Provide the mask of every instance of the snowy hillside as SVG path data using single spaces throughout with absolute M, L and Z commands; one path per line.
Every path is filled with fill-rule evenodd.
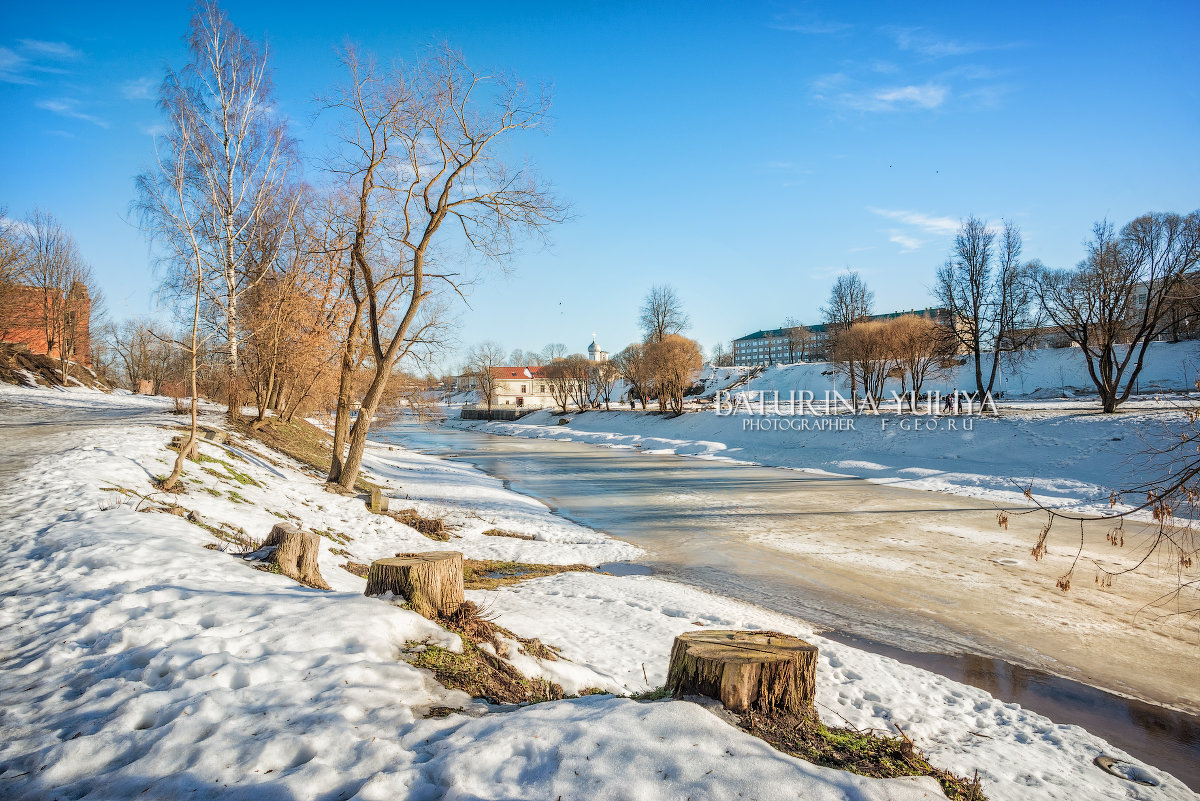
M 994 391 L 1007 397 L 1044 398 L 1070 397 L 1095 394 L 1095 387 L 1088 374 L 1085 359 L 1078 348 L 1030 350 L 1016 367 L 1000 369 Z M 1160 391 L 1193 391 L 1200 372 L 1200 340 L 1176 343 L 1154 342 L 1148 348 L 1138 388 L 1142 394 Z M 825 392 L 836 390 L 848 395 L 848 386 L 833 373 L 834 367 L 828 362 L 770 366 L 743 388 L 749 392 L 780 392 L 785 398 L 790 391 L 810 391 L 822 398 Z M 975 386 L 973 358 L 964 357 L 966 363 L 951 370 L 948 375 L 931 380 L 922 390 L 945 394 L 957 389 L 974 392 Z M 884 391 L 900 391 L 899 382 L 890 380 Z M 985 360 L 985 382 L 991 362 Z
M 166 445 L 178 420 L 159 399 L 0 387 L 5 514 L 0 521 L 0 643 L 5 707 L 0 720 L 0 780 L 5 798 L 555 799 L 927 799 L 941 796 L 933 779 L 873 780 L 784 756 L 691 702 L 641 703 L 607 694 L 504 710 L 447 689 L 401 658 L 417 641 L 456 649 L 457 637 L 398 605 L 362 596 L 363 581 L 342 565 L 432 545 L 413 529 L 367 511 L 360 499 L 335 496 L 288 458 L 249 442 L 202 446 L 208 460 L 184 474 L 191 491 L 175 500 L 198 514 L 209 529 L 169 514 L 147 513 L 152 477 L 168 470 Z M 802 622 L 658 579 L 574 572 L 470 595 L 520 634 L 541 637 L 568 656 L 555 678 L 614 691 L 639 690 L 661 683 L 672 637 L 695 626 L 775 628 L 807 636 L 820 647 L 819 700 L 826 721 L 888 730 L 899 721 L 936 764 L 967 776 L 978 769 L 990 799 L 1191 798 L 1191 792 L 1163 772 L 1134 763 L 1156 786 L 1140 786 L 1106 775 L 1090 764 L 1098 754 L 1125 755 L 1076 726 L 1062 726 L 965 685 L 821 638 Z M 450 520 L 459 536 L 452 545 L 468 555 L 560 563 L 631 558 L 637 549 L 552 515 L 546 507 L 465 466 L 378 445 L 369 450 L 367 468 L 396 500 Z M 313 590 L 231 556 L 223 531 L 261 538 L 282 515 L 323 533 L 319 566 L 332 591 Z M 493 525 L 527 532 L 531 541 L 482 536 Z M 434 706 L 463 711 L 429 718 Z

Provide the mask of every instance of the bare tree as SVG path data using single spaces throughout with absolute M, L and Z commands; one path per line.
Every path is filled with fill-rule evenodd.
M 801 361 L 805 361 L 809 353 L 813 338 L 811 331 L 796 319 L 789 316 L 785 322 L 785 335 L 789 363 L 795 363 Z
M 266 52 L 246 37 L 214 1 L 208 0 L 199 5 L 190 23 L 187 39 L 191 59 L 181 72 L 168 71 L 161 90 L 160 106 L 171 118 L 185 118 L 188 129 L 188 192 L 203 195 L 203 226 L 196 235 L 205 252 L 206 276 L 213 281 L 205 301 L 215 306 L 224 323 L 229 414 L 235 415 L 239 408 L 239 303 L 244 293 L 260 281 L 278 243 L 271 239 L 267 217 L 280 197 L 290 197 L 283 191 L 294 165 L 293 144 L 286 131 L 286 121 L 275 112 Z
M 545 366 L 544 375 L 548 391 L 552 398 L 559 407 L 562 414 L 566 414 L 568 405 L 572 399 L 575 379 L 571 370 L 567 364 L 567 360 L 563 358 L 557 358 Z
M 36 299 L 38 306 L 37 317 L 45 343 L 47 356 L 59 358 L 61 382 L 67 383 L 69 362 L 75 358 L 81 345 L 85 347 L 89 337 L 90 320 L 95 284 L 91 269 L 83 260 L 73 237 L 53 215 L 36 209 L 27 219 L 24 278 Z
M 557 359 L 565 358 L 567 354 L 567 349 L 565 345 L 561 343 L 549 343 L 543 349 L 540 354 L 542 364 L 548 364 Z
M 1096 223 L 1085 260 L 1074 270 L 1042 270 L 1037 284 L 1039 297 L 1051 321 L 1080 347 L 1105 413 L 1111 413 L 1131 395 L 1150 342 L 1162 332 L 1174 292 L 1200 260 L 1200 211 L 1185 216 L 1167 213 L 1149 213 L 1130 222 L 1117 234 L 1107 222 Z
M 839 276 L 831 290 L 829 300 L 821 310 L 827 335 L 828 349 L 831 354 L 838 354 L 838 342 L 842 334 L 858 323 L 868 320 L 872 313 L 874 296 L 858 273 L 851 271 Z M 841 348 L 841 358 L 852 360 L 844 363 L 849 380 L 852 399 L 856 399 L 860 371 L 858 365 L 853 360 L 858 352 L 858 348 Z
M 498 378 L 496 369 L 504 365 L 504 356 L 502 348 L 496 342 L 482 342 L 472 348 L 467 355 L 467 373 L 473 377 L 481 397 L 486 406 L 489 418 L 491 418 Z
M 640 343 L 635 343 L 628 346 L 615 356 L 613 360 L 623 379 L 629 384 L 630 402 L 635 398 L 641 402 L 644 411 L 647 406 L 647 398 L 653 394 L 654 388 L 654 367 L 647 355 L 647 346 Z
M 26 252 L 28 242 L 19 223 L 7 216 L 7 208 L 0 205 L 0 340 L 7 340 L 14 329 L 21 325 L 28 300 L 26 294 L 28 282 Z
M 169 120 L 163 133 L 157 137 L 154 164 L 135 178 L 136 195 L 132 206 L 141 227 L 157 250 L 155 259 L 166 268 L 160 291 L 187 327 L 185 334 L 173 343 L 187 356 L 190 400 L 190 422 L 188 439 L 179 447 L 171 474 L 162 483 L 163 489 L 171 490 L 180 479 L 186 459 L 196 453 L 198 428 L 199 374 L 211 366 L 208 361 L 212 354 L 205 347 L 211 332 L 203 326 L 205 301 L 210 297 L 210 276 L 221 271 L 226 263 L 223 248 L 213 246 L 221 240 L 214 235 L 213 196 L 205 164 L 212 144 L 197 113 L 195 99 L 181 77 L 169 72 L 160 89 L 159 106 Z
M 721 367 L 733 366 L 733 354 L 731 348 L 724 342 L 719 342 L 711 349 L 710 360 L 714 366 Z
M 940 304 L 951 314 L 951 328 L 959 344 L 973 357 L 976 389 L 981 395 L 993 389 L 1003 354 L 1015 354 L 1027 349 L 1041 324 L 1032 305 L 1031 267 L 1020 262 L 1023 245 L 1019 227 L 1010 221 L 1005 221 L 999 239 L 985 221 L 971 216 L 963 221 L 956 235 L 951 256 L 938 273 L 935 291 Z M 985 381 L 984 358 L 991 357 Z
M 649 343 L 646 347 L 646 358 L 653 367 L 655 388 L 661 409 L 666 410 L 668 404 L 677 414 L 683 412 L 683 397 L 695 381 L 697 372 L 702 366 L 702 358 L 699 345 L 695 341 L 678 334 L 669 334 L 659 342 Z
M 644 301 L 639 314 L 639 322 L 644 334 L 644 342 L 655 343 L 663 341 L 666 337 L 675 334 L 681 334 L 690 327 L 690 321 L 683 309 L 682 302 L 673 288 L 668 285 L 656 285 L 651 288 Z
M 597 391 L 597 397 L 603 399 L 606 411 L 610 411 L 611 398 L 616 386 L 621 379 L 621 372 L 611 359 L 600 362 L 594 363 L 592 367 L 592 381 Z
M 905 315 L 887 322 L 887 336 L 893 352 L 894 367 L 898 369 L 903 391 L 906 378 L 911 382 L 911 397 L 910 408 L 914 406 L 926 381 L 945 373 L 944 363 L 950 352 L 949 334 L 947 327 L 925 317 L 914 315 Z
M 155 320 L 134 317 L 125 319 L 121 323 L 108 326 L 105 337 L 122 379 L 121 383 L 132 391 L 137 391 L 142 381 L 148 381 L 155 391 L 171 378 L 183 376 L 183 366 L 179 364 L 179 350 L 170 331 Z
M 889 323 L 882 321 L 862 321 L 854 324 L 840 332 L 833 350 L 835 361 L 850 380 L 853 393 L 861 383 L 865 397 L 875 401 L 882 398 L 886 380 L 895 365 L 895 353 L 891 339 Z
M 512 351 L 508 357 L 508 364 L 516 366 L 541 366 L 544 362 L 541 352 L 528 351 L 518 348 Z
M 568 385 L 571 400 L 575 403 L 578 412 L 582 412 L 589 408 L 592 404 L 593 391 L 591 369 L 592 365 L 586 357 L 580 354 L 573 354 L 558 362 Z
M 420 317 L 422 305 L 439 286 L 458 292 L 456 274 L 436 271 L 433 260 L 436 243 L 456 232 L 469 249 L 485 257 L 500 260 L 511 254 L 519 235 L 540 231 L 563 218 L 563 208 L 528 169 L 509 170 L 496 153 L 515 132 L 541 128 L 550 107 L 548 93 L 529 95 L 521 85 L 504 76 L 484 76 L 469 69 L 460 54 L 444 46 L 428 61 L 399 66 L 385 74 L 351 49 L 343 57 L 351 81 L 325 104 L 342 115 L 342 152 L 330 169 L 353 186 L 350 249 L 356 279 L 350 286 L 365 299 L 365 329 L 370 344 L 372 375 L 348 438 L 349 449 L 344 460 L 336 452 L 328 479 L 347 492 L 354 486 L 373 417 L 396 365 L 430 342 Z M 386 320 L 381 305 L 386 297 L 395 302 L 396 319 Z

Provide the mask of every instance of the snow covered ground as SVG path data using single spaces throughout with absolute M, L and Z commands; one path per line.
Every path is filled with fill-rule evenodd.
M 11 798 L 207 798 L 620 799 L 699 798 L 914 799 L 941 796 L 933 780 L 871 780 L 786 757 L 687 701 L 644 703 L 602 695 L 499 712 L 447 689 L 400 658 L 413 640 L 454 647 L 457 638 L 407 610 L 361 595 L 362 581 L 340 565 L 437 545 L 391 519 L 369 514 L 360 499 L 334 496 L 291 461 L 256 444 L 201 448 L 212 461 L 188 467 L 188 493 L 177 500 L 212 524 L 229 523 L 261 539 L 282 514 L 322 533 L 321 569 L 333 592 L 317 591 L 251 567 L 219 549 L 220 539 L 179 517 L 140 511 L 137 500 L 104 489 L 119 486 L 148 495 L 153 477 L 168 472 L 170 428 L 179 422 L 162 400 L 88 392 L 0 387 L 0 591 L 5 599 L 0 611 L 0 795 Z M 1078 727 L 1062 726 L 962 684 L 812 635 L 805 623 L 655 578 L 569 573 L 471 596 L 517 632 L 558 646 L 575 664 L 548 668 L 572 685 L 637 690 L 661 683 L 672 636 L 695 626 L 774 628 L 810 636 L 821 649 L 818 698 L 825 721 L 881 728 L 900 723 L 937 764 L 967 775 L 978 769 L 991 799 L 1193 798 L 1178 781 L 1121 753 Z M 470 556 L 559 563 L 628 560 L 637 549 L 554 516 L 545 506 L 459 464 L 378 445 L 367 456 L 368 471 L 389 487 L 393 507 L 444 515 L 459 536 L 451 545 Z M 1129 760 L 1158 786 L 1136 785 L 1105 774 L 1091 763 L 1101 752 Z M 533 541 L 481 536 L 493 525 L 534 535 Z M 464 714 L 424 718 L 432 706 L 464 707 Z

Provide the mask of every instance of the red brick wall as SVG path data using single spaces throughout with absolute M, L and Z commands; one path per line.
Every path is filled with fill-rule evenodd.
M 13 295 L 4 305 L 11 319 L 0 322 L 0 341 L 28 346 L 33 353 L 47 355 L 53 358 L 60 358 L 60 342 L 55 342 L 53 347 L 48 347 L 44 319 L 45 307 L 43 290 L 35 287 L 18 287 L 6 289 Z M 66 310 L 75 316 L 74 352 L 72 360 L 91 367 L 90 350 L 90 300 L 83 285 L 76 285 L 66 299 Z

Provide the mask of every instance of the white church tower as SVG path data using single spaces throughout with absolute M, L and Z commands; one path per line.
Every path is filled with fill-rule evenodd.
M 593 332 L 593 339 L 587 350 L 588 352 L 588 360 L 595 362 L 603 362 L 608 360 L 609 356 L 607 352 L 600 349 L 596 342 L 596 334 Z

